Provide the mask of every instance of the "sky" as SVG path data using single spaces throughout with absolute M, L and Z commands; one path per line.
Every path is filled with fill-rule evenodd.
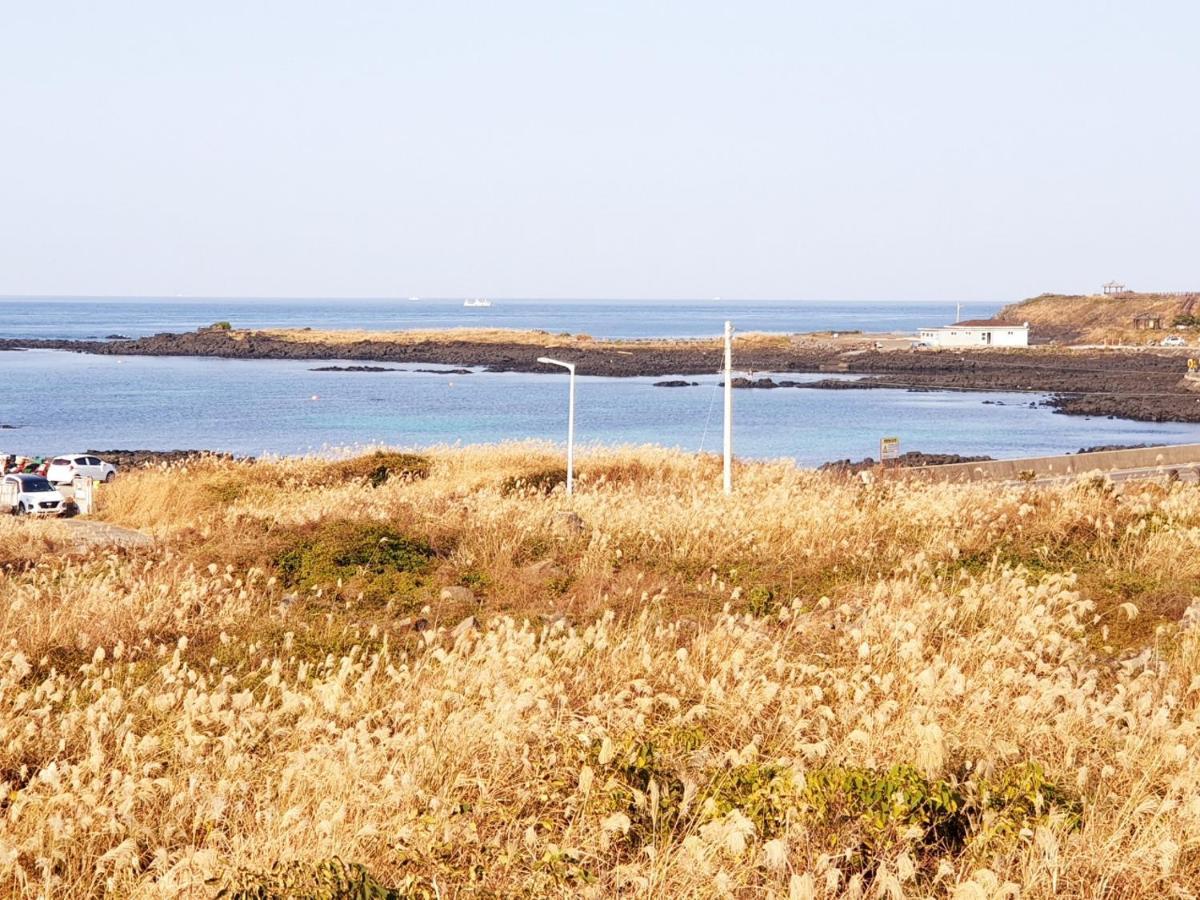
M 0 295 L 243 296 L 416 296 L 1011 300 L 1045 291 L 1088 292 L 1113 277 L 1137 289 L 1200 289 L 1197 224 L 1200 217 L 1199 4 L 1192 2 L 858 0 L 854 2 L 523 2 L 323 2 L 250 0 L 191 2 L 0 2 Z

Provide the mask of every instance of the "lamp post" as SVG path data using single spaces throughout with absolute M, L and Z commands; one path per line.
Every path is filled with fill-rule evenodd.
M 726 321 L 724 333 L 724 367 L 725 371 L 724 388 L 724 429 L 723 452 L 723 491 L 727 495 L 732 493 L 732 339 L 733 329 L 731 321 Z
M 564 367 L 569 373 L 568 433 L 567 442 L 567 459 L 566 492 L 569 495 L 573 494 L 573 455 L 574 433 L 575 399 L 575 363 L 566 362 L 547 357 L 539 357 L 537 361 L 543 364 Z

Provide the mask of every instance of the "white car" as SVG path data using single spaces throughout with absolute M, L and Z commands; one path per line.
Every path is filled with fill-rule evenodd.
M 1160 344 L 1165 347 L 1179 347 L 1186 346 L 1186 341 L 1183 337 L 1176 335 L 1165 337 Z
M 54 484 L 70 484 L 75 476 L 89 476 L 96 480 L 110 482 L 116 477 L 117 471 L 116 466 L 106 462 L 95 456 L 80 454 L 69 454 L 53 458 L 45 476 Z
M 60 516 L 66 511 L 64 498 L 44 476 L 26 474 L 5 475 L 0 485 L 0 497 L 11 512 L 17 515 L 25 515 Z

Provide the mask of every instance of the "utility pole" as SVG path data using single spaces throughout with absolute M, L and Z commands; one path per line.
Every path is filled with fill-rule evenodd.
M 568 496 L 573 494 L 573 475 L 575 400 L 575 363 L 566 362 L 547 357 L 538 357 L 538 363 L 557 366 L 567 369 L 569 373 L 568 433 L 567 442 L 566 492 Z
M 724 494 L 732 494 L 732 330 L 732 325 L 731 321 L 726 321 L 724 331 L 724 437 L 723 460 L 723 480 Z
M 956 317 L 955 322 L 958 323 L 961 319 L 961 302 L 956 303 Z

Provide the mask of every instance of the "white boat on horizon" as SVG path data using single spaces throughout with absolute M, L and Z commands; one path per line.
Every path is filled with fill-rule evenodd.
M 493 306 L 490 300 L 480 298 L 482 299 L 466 299 L 463 304 L 464 307 L 471 308 L 485 308 Z

